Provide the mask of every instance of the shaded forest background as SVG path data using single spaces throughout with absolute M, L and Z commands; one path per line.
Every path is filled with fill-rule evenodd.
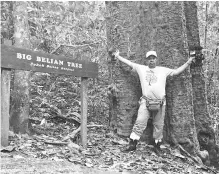
M 86 54 L 90 61 L 99 63 L 99 77 L 96 79 L 89 79 L 89 102 L 88 121 L 100 124 L 109 124 L 109 108 L 108 94 L 110 74 L 108 68 L 109 59 L 107 51 L 106 22 L 109 15 L 106 11 L 104 2 L 92 2 L 88 1 L 82 2 L 52 2 L 48 1 L 42 2 L 33 2 L 24 2 L 26 5 L 27 19 L 26 27 L 28 28 L 27 39 L 30 43 L 29 48 L 32 50 L 41 51 L 52 54 L 59 55 L 63 55 L 73 59 L 79 59 Z M 36 72 L 31 72 L 30 97 L 30 113 L 29 117 L 30 123 L 30 128 L 41 122 L 44 119 L 48 119 L 55 116 L 76 117 L 80 111 L 80 78 L 72 76 L 60 75 Z M 218 142 L 219 108 L 219 31 L 219 2 L 197 2 L 198 8 L 199 29 L 201 44 L 204 49 L 205 58 L 204 63 L 204 69 L 206 84 L 206 90 L 208 102 L 208 108 L 212 121 L 212 126 L 216 133 Z M 7 2 L 1 2 L 1 42 L 7 42 L 9 39 L 14 44 L 14 34 L 13 7 L 22 2 Z M 16 98 L 16 92 L 12 91 L 11 99 Z M 13 72 L 12 74 L 12 88 L 13 86 Z

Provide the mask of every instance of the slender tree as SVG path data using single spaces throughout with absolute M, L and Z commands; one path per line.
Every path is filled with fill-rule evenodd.
M 13 131 L 17 133 L 19 132 L 24 133 L 28 131 L 28 127 L 29 107 L 29 82 L 30 72 L 28 71 L 19 70 L 15 70 L 12 97 L 11 111 L 10 115 L 10 126 L 12 127 Z M 13 3 L 13 10 L 14 32 L 14 40 L 15 42 L 13 46 L 27 49 L 30 48 L 29 35 L 28 21 L 27 14 L 27 4 L 28 2 L 21 1 L 17 1 Z
M 196 128 L 199 142 L 202 150 L 207 150 L 209 153 L 211 161 L 211 163 L 214 163 L 214 159 L 218 158 L 217 157 L 217 150 L 215 137 L 215 133 L 212 126 L 213 125 L 212 120 L 209 113 L 207 102 L 207 98 L 206 79 L 205 79 L 203 67 L 202 60 L 198 60 L 196 64 L 192 66 L 191 67 L 192 80 L 193 96 L 194 111 L 195 121 Z M 184 2 L 185 5 L 186 15 L 187 32 L 189 49 L 201 49 L 200 43 L 199 32 L 199 28 L 198 23 L 193 21 L 198 21 L 197 12 L 197 2 Z M 205 47 L 206 45 L 206 39 L 205 41 Z M 207 4 L 206 6 L 206 11 L 207 9 Z M 207 19 L 207 14 L 206 17 Z

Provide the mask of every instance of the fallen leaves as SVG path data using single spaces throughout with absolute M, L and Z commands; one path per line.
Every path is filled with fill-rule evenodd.
M 88 167 L 93 167 L 93 164 L 92 159 L 88 158 L 86 158 L 85 166 L 86 165 Z
M 178 149 L 174 149 L 173 151 L 172 149 L 172 153 L 171 151 L 172 155 L 173 155 L 182 159 L 185 159 L 186 157 L 182 155 Z
M 15 148 L 14 146 L 8 146 L 6 147 L 1 147 L 1 150 L 0 151 L 3 152 L 11 152 L 16 149 Z
M 72 163 L 77 164 L 91 168 L 104 169 L 110 171 L 114 171 L 126 173 L 137 173 L 156 174 L 201 173 L 205 174 L 211 170 L 207 168 L 199 167 L 194 166 L 195 162 L 188 157 L 181 154 L 181 150 L 177 148 L 172 148 L 166 144 L 162 146 L 163 153 L 162 157 L 156 155 L 153 151 L 153 146 L 148 145 L 143 142 L 139 143 L 135 152 L 126 153 L 122 153 L 120 149 L 124 148 L 129 142 L 119 137 L 112 132 L 109 131 L 106 126 L 92 124 L 88 130 L 88 144 L 87 149 L 83 149 L 80 144 L 70 138 L 65 139 L 74 132 L 79 133 L 80 127 L 72 129 L 71 125 L 64 124 L 61 126 L 69 128 L 61 131 L 60 126 L 55 134 L 47 131 L 47 134 L 35 135 L 30 136 L 26 135 L 13 135 L 13 140 L 9 143 L 12 145 L 0 150 L 8 153 L 19 152 L 20 154 L 13 155 L 12 157 L 18 159 L 26 157 L 45 159 L 50 159 L 57 162 L 62 161 L 68 161 Z M 46 124 L 42 124 L 43 130 L 47 129 Z M 55 127 L 49 130 L 54 131 Z M 65 132 L 70 130 L 72 132 Z M 54 127 L 58 126 L 54 124 Z
M 116 140 L 112 140 L 113 145 L 127 145 L 129 143 L 127 141 L 121 140 L 123 139 L 118 140 L 114 139 Z

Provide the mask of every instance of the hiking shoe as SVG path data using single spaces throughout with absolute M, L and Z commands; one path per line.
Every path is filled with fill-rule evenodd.
M 122 151 L 122 152 L 126 152 L 135 151 L 136 149 L 136 147 L 138 142 L 139 141 L 130 139 L 129 145 L 123 150 Z
M 162 155 L 162 151 L 160 147 L 162 143 L 162 141 L 155 143 L 155 140 L 153 144 L 154 146 L 153 151 L 158 155 L 156 156 L 161 156 Z

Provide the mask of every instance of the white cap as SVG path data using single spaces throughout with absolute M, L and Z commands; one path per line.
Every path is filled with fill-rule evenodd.
M 156 57 L 157 57 L 157 53 L 154 51 L 148 51 L 146 54 L 146 58 L 147 58 L 152 55 Z

